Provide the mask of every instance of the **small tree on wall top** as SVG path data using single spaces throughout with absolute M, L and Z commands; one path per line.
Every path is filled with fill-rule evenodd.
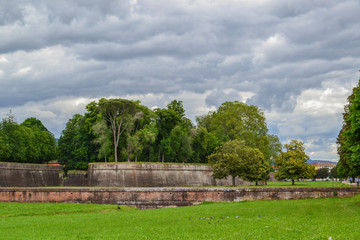
M 313 178 L 316 173 L 314 166 L 308 165 L 307 162 L 309 158 L 305 153 L 305 148 L 303 142 L 295 140 L 291 140 L 290 144 L 285 144 L 286 152 L 281 153 L 281 154 L 276 161 L 277 166 L 279 170 L 274 176 L 279 180 L 288 179 L 292 179 L 292 185 L 294 185 L 295 179 L 304 178 Z
M 224 143 L 215 153 L 211 154 L 208 158 L 209 162 L 213 169 L 213 177 L 220 179 L 225 178 L 230 175 L 232 178 L 232 185 L 235 186 L 235 178 L 240 177 L 249 181 L 253 181 L 268 180 L 268 174 L 270 170 L 270 166 L 267 161 L 265 161 L 263 154 L 257 149 L 246 146 L 244 142 L 239 140 L 231 140 Z

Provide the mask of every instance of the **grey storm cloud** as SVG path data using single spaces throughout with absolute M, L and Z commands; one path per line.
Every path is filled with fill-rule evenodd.
M 319 90 L 319 94 L 328 89 L 343 85 L 344 103 L 348 92 L 356 83 L 360 57 L 360 3 L 355 0 L 308 0 L 304 1 L 274 0 L 213 0 L 177 0 L 173 1 L 155 0 L 106 0 L 100 1 L 78 0 L 46 1 L 36 0 L 32 1 L 18 0 L 10 1 L 0 0 L 0 109 L 21 108 L 29 103 L 33 107 L 38 103 L 44 108 L 56 99 L 97 98 L 109 96 L 163 96 L 158 99 L 169 101 L 173 97 L 193 94 L 200 98 L 197 108 L 203 112 L 228 100 L 238 100 L 257 105 L 272 116 L 293 113 L 298 109 L 300 96 L 309 89 Z M 328 134 L 329 139 L 334 137 L 334 132 L 342 123 L 338 119 Z M 294 123 L 307 132 L 304 121 L 293 119 Z M 279 123 L 272 122 L 268 125 L 280 131 Z M 289 138 L 288 131 L 284 130 L 283 140 Z M 157 102 L 157 106 L 163 106 L 165 102 Z

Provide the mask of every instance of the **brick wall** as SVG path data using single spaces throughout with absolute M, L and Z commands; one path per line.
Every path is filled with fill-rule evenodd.
M 339 196 L 337 197 L 352 196 L 360 192 L 360 188 L 0 188 L 0 202 L 28 202 L 32 203 L 47 202 L 81 203 L 102 204 L 117 204 L 133 206 L 140 208 L 154 208 L 195 205 L 205 201 L 222 202 L 226 202 L 250 200 L 283 200 L 307 198 L 321 198 Z

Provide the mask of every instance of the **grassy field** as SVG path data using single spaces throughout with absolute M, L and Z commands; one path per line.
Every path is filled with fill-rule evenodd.
M 360 195 L 350 198 L 312 199 L 280 201 L 265 201 L 230 203 L 205 203 L 198 206 L 168 209 L 138 210 L 122 206 L 120 210 L 114 205 L 56 204 L 0 203 L 0 239 L 325 239 L 360 239 Z

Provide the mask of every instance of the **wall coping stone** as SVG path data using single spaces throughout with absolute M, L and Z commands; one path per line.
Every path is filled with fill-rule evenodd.
M 42 188 L 44 187 L 0 187 L 0 192 L 9 191 L 25 191 L 48 192 L 109 192 L 210 192 L 220 191 L 223 192 L 332 192 L 336 191 L 351 192 L 360 192 L 360 188 L 350 187 L 298 187 L 290 188 L 292 187 L 276 188 L 238 188 L 234 187 L 224 188 L 225 187 L 217 188 L 209 188 L 203 187 L 199 188 L 195 187 L 151 187 L 143 188 L 145 187 L 131 188 L 120 187 L 116 188 L 112 187 L 106 188 L 101 187 L 97 188 L 85 187 L 74 187 L 68 188 L 58 187 L 54 188 L 50 187 Z

